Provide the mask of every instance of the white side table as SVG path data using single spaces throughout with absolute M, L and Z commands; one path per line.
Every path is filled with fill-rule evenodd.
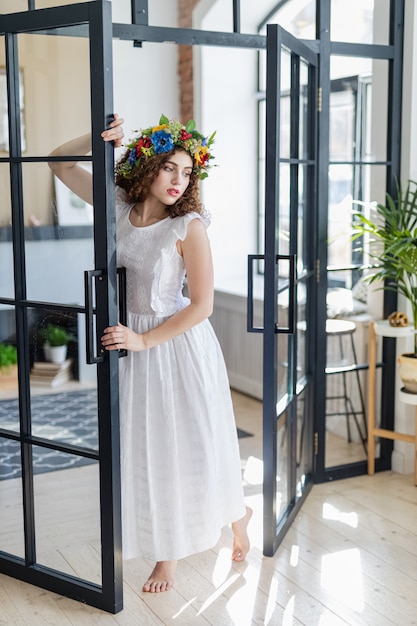
M 392 327 L 386 319 L 378 322 L 370 322 L 369 329 L 370 334 L 369 341 L 369 380 L 368 403 L 368 475 L 374 475 L 375 471 L 375 437 L 401 441 L 412 443 L 415 449 L 414 482 L 417 486 L 417 395 L 400 390 L 400 398 L 404 403 L 416 406 L 415 427 L 415 434 L 412 435 L 375 427 L 375 389 L 376 367 L 376 335 L 386 337 L 401 338 L 408 337 L 414 334 L 414 326 L 400 327 Z

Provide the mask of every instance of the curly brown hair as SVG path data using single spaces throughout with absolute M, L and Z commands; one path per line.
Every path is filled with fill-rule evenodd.
M 159 154 L 147 159 L 143 158 L 139 162 L 138 166 L 134 168 L 128 176 L 116 173 L 115 181 L 117 185 L 125 190 L 128 201 L 133 203 L 142 202 L 146 199 L 150 188 L 162 168 L 172 155 L 181 151 L 190 154 L 181 148 L 176 147 L 174 150 L 167 153 Z M 171 218 L 192 212 L 203 213 L 203 208 L 199 196 L 199 178 L 197 173 L 193 170 L 191 174 L 188 186 L 182 196 L 172 205 L 165 208 Z M 125 154 L 120 158 L 119 163 L 125 162 L 129 156 L 130 150 L 127 150 Z

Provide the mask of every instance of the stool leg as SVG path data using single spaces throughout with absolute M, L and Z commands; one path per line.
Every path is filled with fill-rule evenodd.
M 355 420 L 359 434 L 361 440 L 365 450 L 365 454 L 367 454 L 367 449 L 366 445 L 367 437 L 367 428 L 365 408 L 365 404 L 361 385 L 360 378 L 360 374 L 358 370 L 356 370 L 355 373 L 359 394 L 362 414 L 363 418 L 364 428 L 365 434 L 363 434 L 357 421 L 355 412 Z M 351 346 L 355 364 L 358 364 L 357 358 L 356 351 L 354 343 L 353 332 L 351 335 Z
M 375 440 L 374 436 L 375 422 L 375 384 L 376 362 L 376 335 L 373 322 L 370 322 L 369 331 L 369 349 L 368 392 L 368 464 L 368 475 L 374 475 L 375 471 Z
M 347 390 L 347 384 L 346 373 L 342 372 L 343 396 L 345 407 L 346 421 L 348 441 L 349 443 L 353 440 L 351 438 L 350 421 L 349 398 Z M 339 346 L 341 362 L 343 365 L 344 359 L 343 340 L 342 336 L 339 336 Z

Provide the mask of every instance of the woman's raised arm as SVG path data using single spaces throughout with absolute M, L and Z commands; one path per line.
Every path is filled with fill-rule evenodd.
M 70 189 L 81 198 L 90 204 L 93 204 L 92 183 L 92 175 L 78 163 L 74 161 L 49 161 L 49 166 L 55 175 Z M 91 152 L 91 134 L 86 134 L 82 136 L 69 141 L 53 150 L 49 156 L 54 157 L 59 157 L 75 155 L 78 156 L 85 155 Z M 125 121 L 115 113 L 113 121 L 110 124 L 108 129 L 102 132 L 101 135 L 104 141 L 114 141 L 114 147 L 121 147 L 124 134 L 122 125 Z

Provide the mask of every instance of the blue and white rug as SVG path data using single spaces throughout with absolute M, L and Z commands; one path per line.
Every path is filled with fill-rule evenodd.
M 63 444 L 67 443 L 91 449 L 97 449 L 98 443 L 97 396 L 96 389 L 79 391 L 33 396 L 31 402 L 33 434 Z M 95 462 L 90 459 L 41 447 L 35 446 L 33 451 L 34 473 L 40 473 L 80 466 Z M 20 444 L 0 436 L 0 480 L 21 477 Z M 17 399 L 0 401 L 0 428 L 15 431 L 19 430 L 19 412 Z

